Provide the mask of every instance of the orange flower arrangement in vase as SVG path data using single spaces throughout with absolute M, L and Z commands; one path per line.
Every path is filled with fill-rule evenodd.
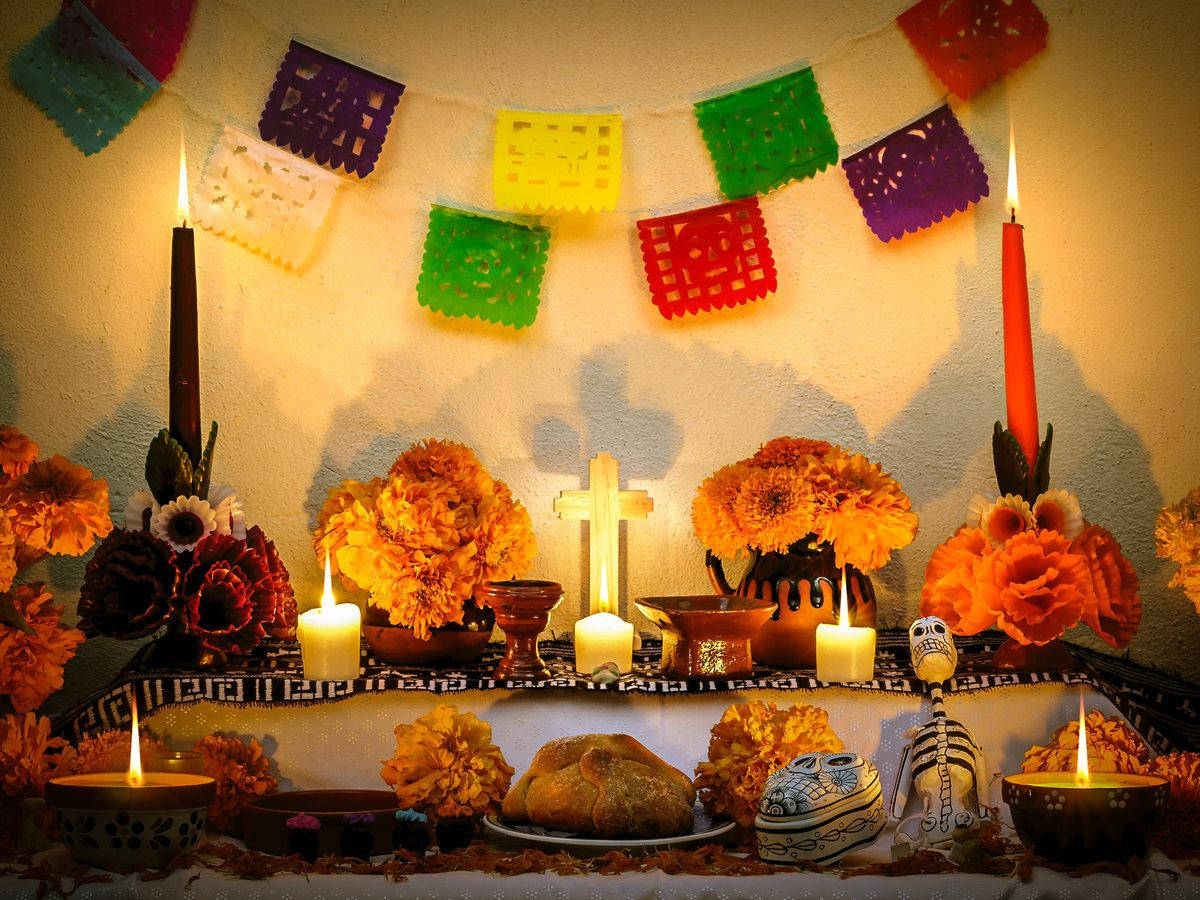
M 39 459 L 39 446 L 13 426 L 0 425 L 0 712 L 25 713 L 36 709 L 63 684 L 63 667 L 84 640 L 83 632 L 62 625 L 62 608 L 53 604 L 53 597 L 42 582 L 17 583 L 16 579 L 39 561 L 54 555 L 81 556 L 112 530 L 107 481 L 94 478 L 92 472 L 59 455 Z
M 921 597 L 921 614 L 942 617 L 955 634 L 971 635 L 996 626 L 1009 638 L 996 653 L 995 664 L 1002 668 L 1063 669 L 1075 663 L 1060 639 L 1066 630 L 1084 623 L 1113 648 L 1126 648 L 1136 632 L 1143 614 L 1138 577 L 1114 536 L 1101 526 L 1087 523 L 1075 494 L 1048 486 L 1051 436 L 1042 447 L 1036 471 L 1019 470 L 1010 475 L 1004 461 L 1017 455 L 1007 450 L 1008 434 L 996 426 L 996 469 L 1001 495 L 993 499 L 979 495 L 972 500 L 965 524 L 933 552 L 927 567 Z
M 815 665 L 815 633 L 817 624 L 836 621 L 835 597 L 843 571 L 847 575 L 854 625 L 875 625 L 874 592 L 867 574 L 885 565 L 894 551 L 910 544 L 916 534 L 917 518 L 900 484 L 865 456 L 822 441 L 784 436 L 769 441 L 750 457 L 719 469 L 699 486 L 692 508 L 694 531 L 706 548 L 706 561 L 714 588 L 721 593 L 763 598 L 779 603 L 775 615 L 751 640 L 755 660 L 776 666 L 809 667 Z M 735 591 L 726 578 L 719 556 L 751 555 L 750 565 Z
M 329 490 L 314 533 L 314 546 L 319 565 L 327 558 L 347 588 L 368 592 L 364 634 L 375 651 L 390 661 L 421 664 L 448 657 L 461 661 L 480 654 L 491 633 L 495 615 L 478 600 L 477 589 L 486 582 L 516 579 L 527 573 L 537 549 L 529 514 L 504 482 L 492 477 L 471 449 L 460 443 L 431 439 L 413 445 L 397 457 L 386 477 L 364 482 L 349 480 Z

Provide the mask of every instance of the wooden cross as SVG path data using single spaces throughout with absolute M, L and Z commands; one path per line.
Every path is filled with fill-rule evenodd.
M 587 490 L 561 492 L 554 502 L 554 509 L 560 519 L 589 520 L 589 557 L 590 579 L 589 607 L 591 613 L 617 611 L 619 567 L 619 520 L 645 519 L 655 506 L 646 491 L 619 490 L 619 462 L 607 453 L 600 453 L 589 461 L 589 485 Z

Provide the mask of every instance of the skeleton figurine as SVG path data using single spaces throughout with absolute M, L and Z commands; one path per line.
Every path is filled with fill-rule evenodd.
M 896 789 L 892 799 L 891 816 L 899 822 L 896 838 L 897 847 L 946 849 L 953 843 L 955 830 L 972 830 L 986 817 L 987 783 L 982 751 L 970 731 L 960 722 L 947 717 L 944 705 L 943 683 L 953 675 L 958 661 L 957 651 L 946 623 L 938 617 L 926 617 L 915 620 L 909 631 L 911 657 L 916 676 L 927 683 L 933 714 L 932 721 L 910 730 L 906 735 L 910 741 L 901 758 Z M 910 789 L 914 785 L 924 807 L 916 816 L 903 817 Z M 919 830 L 905 829 L 915 819 L 920 819 Z

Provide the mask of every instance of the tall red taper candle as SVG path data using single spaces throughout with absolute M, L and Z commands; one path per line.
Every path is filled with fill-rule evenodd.
M 1012 220 L 1003 224 L 1002 261 L 1002 286 L 1006 396 L 1008 427 L 1018 442 L 1032 470 L 1037 458 L 1040 441 L 1023 235 L 1023 227 L 1016 222 L 1017 193 L 1015 159 L 1015 148 L 1010 144 L 1009 199 Z
M 194 465 L 198 462 L 202 451 L 200 421 L 200 396 L 197 297 L 193 229 L 187 227 L 187 191 L 186 170 L 181 138 L 179 213 L 182 224 L 173 229 L 171 267 L 171 306 L 169 352 L 169 432 L 186 449 Z

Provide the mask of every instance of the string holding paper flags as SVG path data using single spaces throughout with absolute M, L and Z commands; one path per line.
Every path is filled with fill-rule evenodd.
M 405 85 L 292 39 L 261 111 L 258 140 L 226 124 L 198 187 L 197 222 L 289 266 L 299 268 L 310 255 L 340 184 L 369 177 L 378 164 Z M 840 150 L 813 67 L 776 76 L 693 104 L 693 112 L 726 203 L 637 221 L 651 300 L 666 318 L 722 309 L 764 298 L 777 288 L 777 273 L 757 197 L 813 176 L 839 161 Z M 86 155 L 102 150 L 137 114 L 171 72 L 185 38 L 194 0 L 65 0 L 57 18 L 15 54 L 9 69 L 14 80 Z M 621 114 L 496 110 L 492 181 L 496 208 L 540 215 L 614 211 L 620 197 L 624 134 Z M 419 304 L 444 315 L 473 317 L 521 329 L 535 320 L 551 233 L 544 225 L 434 205 L 416 292 Z M 931 226 L 988 196 L 988 180 L 981 161 L 950 106 L 945 105 L 841 159 L 841 168 L 872 232 L 885 243 Z M 1047 46 L 1048 24 L 1033 0 L 918 0 L 894 20 L 913 49 L 948 90 L 965 100 L 1025 63 Z

